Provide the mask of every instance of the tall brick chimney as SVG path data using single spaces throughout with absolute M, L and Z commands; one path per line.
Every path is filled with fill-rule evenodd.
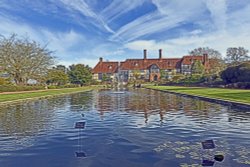
M 147 50 L 145 49 L 143 50 L 144 60 L 148 59 L 147 58 Z
M 203 63 L 206 63 L 208 60 L 208 54 L 207 53 L 203 54 L 202 60 L 203 58 Z
M 159 49 L 159 59 L 162 59 L 162 49 Z
M 103 58 L 101 56 L 99 59 L 99 62 L 103 62 Z

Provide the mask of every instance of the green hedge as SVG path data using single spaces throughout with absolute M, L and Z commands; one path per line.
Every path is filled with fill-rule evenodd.
M 46 88 L 43 86 L 24 86 L 8 85 L 0 85 L 0 92 L 11 92 L 22 91 L 26 91 L 39 90 L 43 90 Z
M 204 76 L 203 76 L 199 74 L 194 74 L 190 76 L 188 76 L 185 78 L 179 81 L 179 83 L 188 84 L 195 84 L 204 82 L 205 80 Z
M 25 91 L 40 90 L 44 90 L 46 89 L 45 86 L 24 86 L 8 85 L 0 85 L 0 92 L 10 92 Z M 70 85 L 55 86 L 55 85 L 48 86 L 48 89 L 57 89 L 68 88 L 72 88 L 79 87 L 79 85 L 70 84 Z
M 52 85 L 48 86 L 48 89 L 57 89 L 68 88 L 72 88 L 79 87 L 79 85 L 71 84 L 69 85 L 59 85 L 61 86 Z

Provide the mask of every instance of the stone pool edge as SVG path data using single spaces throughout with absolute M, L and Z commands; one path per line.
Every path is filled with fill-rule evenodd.
M 162 90 L 151 88 L 144 87 L 142 88 L 153 90 L 164 92 L 170 93 L 172 94 L 184 96 L 184 97 L 197 98 L 201 100 L 202 100 L 215 103 L 224 105 L 228 105 L 229 107 L 241 109 L 245 110 L 246 109 L 250 110 L 250 104 L 248 104 L 237 102 L 221 99 L 219 99 L 203 96 L 197 95 L 193 95 L 182 93 L 166 90 Z

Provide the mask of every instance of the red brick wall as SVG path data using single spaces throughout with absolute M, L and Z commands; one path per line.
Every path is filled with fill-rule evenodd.
M 150 79 L 149 77 L 150 81 L 154 81 L 154 77 L 157 76 L 157 81 L 161 80 L 160 79 L 160 73 L 151 73 L 150 75 Z

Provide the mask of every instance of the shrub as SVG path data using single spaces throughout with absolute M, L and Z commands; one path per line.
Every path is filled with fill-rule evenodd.
M 181 80 L 185 79 L 186 76 L 182 74 L 177 74 L 172 77 L 172 82 L 179 83 Z
M 243 63 L 237 66 L 228 67 L 228 68 L 223 71 L 222 70 L 221 77 L 226 83 L 246 82 L 250 82 L 250 63 Z
M 3 78 L 0 77 L 0 85 L 10 85 L 11 83 L 9 79 Z
M 8 85 L 0 85 L 0 92 L 11 92 L 22 91 L 26 91 L 39 90 L 43 90 L 46 88 L 43 86 L 24 86 Z
M 189 84 L 193 84 L 200 83 L 205 81 L 205 77 L 204 79 L 203 75 L 198 74 L 194 74 L 190 76 L 189 76 L 184 79 L 181 80 L 181 83 Z
M 57 89 L 68 88 L 72 88 L 79 87 L 79 85 L 75 84 L 69 84 L 67 85 L 59 85 L 61 86 L 56 85 L 52 85 L 48 86 L 48 89 Z
M 58 86 L 52 85 L 51 85 L 46 88 L 50 89 L 57 89 Z

